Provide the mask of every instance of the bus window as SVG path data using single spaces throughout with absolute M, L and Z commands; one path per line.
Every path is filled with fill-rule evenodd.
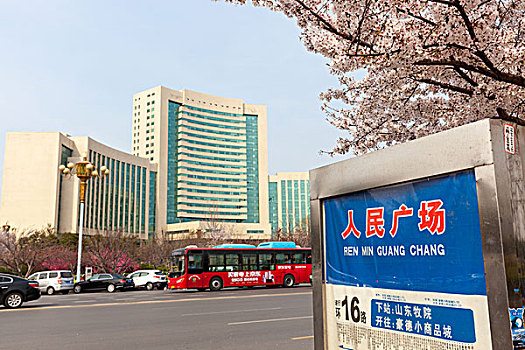
M 242 264 L 243 266 L 243 270 L 248 271 L 253 271 L 257 270 L 257 257 L 256 253 L 243 253 L 242 256 L 243 260 Z
M 311 264 L 312 262 L 312 254 L 310 250 L 307 254 L 306 262 L 307 264 Z
M 239 271 L 240 269 L 239 259 L 239 255 L 237 254 L 226 254 L 226 271 Z
M 272 254 L 270 253 L 259 253 L 259 269 L 264 271 L 265 270 L 275 270 L 275 266 L 273 263 L 272 258 Z
M 291 261 L 290 254 L 286 253 L 277 253 L 275 254 L 276 258 L 276 264 L 280 265 L 287 264 L 291 264 Z
M 203 254 L 200 252 L 188 252 L 188 273 L 202 273 L 203 267 Z
M 224 255 L 223 253 L 209 252 L 209 270 L 210 272 L 223 271 L 225 270 L 225 262 Z
M 305 254 L 303 253 L 296 253 L 294 254 L 293 255 L 293 264 L 304 264 L 306 263 Z

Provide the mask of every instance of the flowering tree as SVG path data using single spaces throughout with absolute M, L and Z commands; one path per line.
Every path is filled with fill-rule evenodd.
M 116 273 L 122 273 L 131 271 L 137 269 L 139 265 L 137 257 L 137 252 L 138 242 L 133 237 L 127 236 L 120 232 L 113 232 L 111 231 L 104 235 L 98 234 L 90 237 L 87 247 L 87 263 L 93 267 L 97 272 Z
M 525 0 L 251 0 L 255 6 L 265 6 L 295 19 L 302 30 L 301 39 L 308 50 L 323 55 L 330 60 L 330 73 L 338 77 L 340 86 L 322 93 L 323 108 L 334 126 L 349 133 L 348 138 L 339 138 L 337 145 L 330 153 L 345 153 L 350 151 L 359 154 L 488 117 L 497 117 L 525 125 L 525 39 Z M 365 73 L 364 79 L 357 79 L 351 73 L 362 68 Z M 244 4 L 247 0 L 224 0 L 231 3 Z
M 37 269 L 48 270 L 67 270 L 74 271 L 77 263 L 77 251 L 69 247 L 61 245 L 55 245 L 57 246 L 50 247 L 48 257 L 41 264 Z

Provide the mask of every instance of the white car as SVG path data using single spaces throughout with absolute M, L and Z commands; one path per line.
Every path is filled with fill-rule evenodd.
M 159 290 L 164 288 L 167 283 L 167 279 L 165 275 L 159 270 L 138 270 L 129 275 L 128 278 L 132 278 L 136 288 L 144 287 L 148 290 L 152 290 L 156 286 Z
M 67 270 L 56 270 L 52 271 L 44 271 L 37 273 L 32 274 L 27 280 L 35 281 L 39 282 L 39 288 L 41 292 L 52 296 L 55 292 L 59 292 L 63 294 L 68 294 L 70 290 L 73 290 L 74 283 L 74 279 L 71 271 Z

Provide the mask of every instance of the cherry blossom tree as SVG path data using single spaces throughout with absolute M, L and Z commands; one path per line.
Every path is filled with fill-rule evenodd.
M 137 257 L 138 242 L 134 237 L 128 236 L 120 232 L 116 232 L 110 231 L 103 235 L 99 234 L 90 237 L 86 248 L 87 252 L 86 260 L 88 265 L 92 266 L 96 272 L 117 273 L 122 273 L 132 271 L 139 267 L 138 256 Z
M 337 76 L 340 86 L 321 93 L 322 107 L 335 127 L 348 132 L 349 136 L 338 138 L 336 147 L 330 153 L 363 153 L 482 119 L 497 117 L 520 124 L 525 124 L 525 48 L 525 0 L 251 0 L 253 5 L 266 7 L 295 19 L 302 31 L 301 39 L 308 50 L 328 57 L 330 73 Z M 361 79 L 352 73 L 361 69 L 366 75 Z M 245 4 L 247 0 L 224 0 L 236 4 Z

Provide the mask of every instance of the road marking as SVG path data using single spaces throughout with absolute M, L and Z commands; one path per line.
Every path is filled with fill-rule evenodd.
M 275 308 L 268 308 L 258 309 L 238 310 L 229 311 L 215 312 L 199 313 L 187 314 L 183 314 L 180 316 L 197 316 L 215 314 L 233 313 L 246 312 L 260 311 L 273 310 L 277 310 L 282 309 L 281 307 L 277 307 Z M 159 308 L 152 308 L 155 309 L 161 309 Z
M 158 300 L 136 301 L 129 302 L 109 303 L 101 303 L 85 305 L 67 305 L 45 306 L 39 307 L 37 305 L 30 308 L 8 309 L 0 310 L 0 313 L 30 311 L 36 311 L 52 309 L 64 309 L 77 308 L 100 307 L 131 305 L 133 305 L 163 303 L 173 303 L 189 301 L 197 301 L 218 300 L 243 299 L 259 298 L 279 296 L 311 295 L 311 292 L 300 292 L 296 293 L 267 294 L 239 296 L 208 297 L 192 298 L 173 300 Z
M 295 320 L 302 319 L 306 319 L 313 318 L 313 316 L 303 316 L 299 317 L 295 317 L 285 318 L 276 319 L 256 320 L 252 321 L 236 322 L 228 323 L 228 325 L 238 325 L 255 323 L 274 322 L 280 321 Z
M 302 337 L 294 337 L 290 339 L 293 340 L 299 340 L 308 339 L 312 339 L 315 337 L 313 336 L 304 336 Z

